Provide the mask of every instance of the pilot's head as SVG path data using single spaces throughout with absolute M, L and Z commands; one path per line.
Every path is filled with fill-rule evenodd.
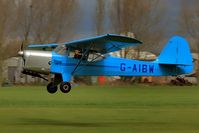
M 74 53 L 76 54 L 80 54 L 80 51 L 79 50 L 75 50 Z

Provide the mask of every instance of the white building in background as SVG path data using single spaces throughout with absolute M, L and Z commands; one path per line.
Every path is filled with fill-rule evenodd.
M 6 59 L 3 63 L 3 82 L 6 83 L 16 83 L 20 81 L 21 80 L 20 76 L 21 66 L 22 68 L 20 61 L 21 63 L 21 59 L 17 57 L 13 57 Z
M 45 83 L 45 81 L 44 80 L 39 78 L 26 75 L 25 75 L 21 73 L 23 65 L 23 62 L 21 58 L 19 57 L 12 57 L 10 58 L 9 58 L 5 60 L 4 59 L 3 66 L 3 75 L 2 73 L 3 83 L 4 85 L 9 84 L 7 85 L 12 84 L 23 84 L 27 83 L 30 84 L 39 83 L 37 82 L 41 83 Z

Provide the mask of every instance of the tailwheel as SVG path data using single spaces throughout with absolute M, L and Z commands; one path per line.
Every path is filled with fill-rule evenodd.
M 68 82 L 62 82 L 60 85 L 60 89 L 63 93 L 67 93 L 70 92 L 71 88 L 71 84 Z
M 58 89 L 59 88 L 55 85 L 53 84 L 55 83 L 51 82 L 47 85 L 47 91 L 52 94 L 56 92 Z

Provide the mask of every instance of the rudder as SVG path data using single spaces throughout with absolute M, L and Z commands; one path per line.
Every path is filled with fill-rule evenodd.
M 177 65 L 184 65 L 186 66 L 193 65 L 192 62 L 192 57 L 189 46 L 188 42 L 183 38 L 179 36 L 175 36 L 171 38 L 160 54 L 156 61 L 160 64 Z

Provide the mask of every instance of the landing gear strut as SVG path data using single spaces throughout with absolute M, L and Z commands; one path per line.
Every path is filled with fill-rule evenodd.
M 60 85 L 60 89 L 63 93 L 67 93 L 70 92 L 71 88 L 71 84 L 68 82 L 62 82 Z
M 47 91 L 52 94 L 56 92 L 58 89 L 58 87 L 52 82 L 50 82 L 47 86 Z

